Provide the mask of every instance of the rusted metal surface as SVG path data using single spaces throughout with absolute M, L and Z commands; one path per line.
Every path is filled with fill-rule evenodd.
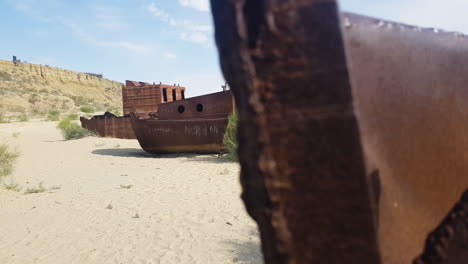
M 131 119 L 134 131 L 140 145 L 146 152 L 158 154 L 159 153 L 220 153 L 222 146 L 223 138 L 227 124 L 227 118 L 209 119 L 175 120 L 140 119 L 131 113 Z
M 88 119 L 84 117 L 80 117 L 80 121 L 83 127 L 87 129 L 95 132 L 98 136 L 103 137 L 108 137 L 126 139 L 136 139 L 135 135 L 132 128 L 130 118 L 129 116 L 119 117 L 109 113 L 107 113 L 104 115 L 98 116 Z
M 230 91 L 226 91 L 200 96 L 194 97 L 184 100 L 162 104 L 158 108 L 157 115 L 158 119 L 184 119 L 209 118 L 226 117 L 234 111 L 234 99 Z
M 461 199 L 454 207 L 437 229 L 432 232 L 427 239 L 424 254 L 417 259 L 413 264 L 460 264 L 467 263 L 468 255 L 468 191 L 463 194 Z
M 425 240 L 429 232 L 433 231 L 468 187 L 468 136 L 465 132 L 468 128 L 468 37 L 432 29 L 423 29 L 355 15 L 345 14 L 343 18 L 349 69 L 352 82 L 355 109 L 357 113 L 368 173 L 378 169 L 382 188 L 379 206 L 379 242 L 383 259 L 387 263 L 408 263 L 422 252 Z
M 141 82 L 130 81 L 126 80 L 126 86 L 122 88 L 123 106 L 123 112 L 125 116 L 133 112 L 135 113 L 140 112 L 156 112 L 159 104 L 184 99 L 186 96 L 185 91 L 185 87 L 160 84 L 152 84 Z
M 261 233 L 265 263 L 380 263 L 391 264 L 410 263 L 422 252 L 428 234 L 435 229 L 457 201 L 461 193 L 468 188 L 468 139 L 465 132 L 468 128 L 468 37 L 431 29 L 423 29 L 350 14 L 341 15 L 334 0 L 277 1 L 245 1 L 211 0 L 222 70 L 234 94 L 240 115 L 239 138 L 239 157 L 242 167 L 243 198 L 249 213 L 257 222 Z M 467 243 L 465 235 L 449 241 L 450 255 L 460 263 L 468 263 L 466 252 L 450 243 Z M 438 250 L 438 242 L 428 239 L 425 255 Z M 457 263 L 452 262 L 421 262 L 426 263 Z
M 170 103 L 160 105 L 157 113 L 151 113 L 151 118 L 139 118 L 135 114 L 131 114 L 131 119 L 134 132 L 142 148 L 146 151 L 152 153 L 176 153 L 180 152 L 189 153 L 220 153 L 222 147 L 224 134 L 228 123 L 227 118 L 234 110 L 233 98 L 229 91 L 205 95 Z M 179 114 L 180 106 L 185 110 Z
M 371 198 L 360 141 L 357 121 L 353 111 L 350 80 L 347 71 L 345 53 L 336 6 L 333 1 L 239 1 L 217 0 L 211 1 L 216 29 L 216 37 L 223 72 L 235 96 L 240 117 L 239 136 L 239 157 L 242 167 L 243 198 L 249 213 L 258 223 L 262 238 L 263 251 L 266 263 L 379 263 L 375 206 Z

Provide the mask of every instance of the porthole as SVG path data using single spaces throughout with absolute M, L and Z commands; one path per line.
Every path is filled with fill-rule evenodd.
M 203 104 L 197 104 L 196 108 L 197 112 L 202 112 L 204 108 Z
M 182 105 L 181 104 L 178 108 L 178 112 L 180 113 L 184 113 L 185 109 L 186 108 Z

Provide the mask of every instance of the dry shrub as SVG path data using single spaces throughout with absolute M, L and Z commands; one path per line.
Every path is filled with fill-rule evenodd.
M 228 152 L 230 159 L 234 161 L 237 161 L 238 157 L 237 156 L 237 150 L 238 146 L 237 141 L 237 134 L 238 118 L 238 114 L 235 112 L 228 117 L 228 124 L 224 138 L 223 142 Z
M 6 143 L 2 143 L 1 145 L 0 143 L 0 177 L 7 176 L 11 174 L 12 173 L 14 168 L 14 164 L 19 156 L 19 152 L 12 150 L 11 149 Z
M 57 128 L 61 130 L 62 134 L 66 140 L 77 139 L 78 139 L 90 136 L 95 136 L 95 133 L 86 129 L 82 127 L 77 123 L 68 118 L 66 118 L 59 122 Z

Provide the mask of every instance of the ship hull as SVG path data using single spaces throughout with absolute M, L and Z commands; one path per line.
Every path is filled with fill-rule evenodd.
M 169 120 L 147 119 L 141 119 L 132 114 L 130 117 L 133 129 L 141 147 L 147 152 L 156 154 L 167 153 L 219 153 L 222 149 L 224 133 L 225 133 L 228 121 L 227 118 L 206 119 L 184 120 Z

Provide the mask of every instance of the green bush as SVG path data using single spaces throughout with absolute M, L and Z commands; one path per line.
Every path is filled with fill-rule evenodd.
M 89 106 L 84 106 L 80 108 L 81 111 L 85 113 L 94 113 L 96 110 L 93 108 Z
M 234 161 L 237 161 L 237 150 L 238 146 L 237 141 L 237 134 L 238 118 L 238 114 L 235 112 L 229 116 L 228 120 L 228 124 L 224 138 L 223 142 L 226 149 L 227 149 L 230 159 Z
M 68 118 L 66 118 L 59 122 L 57 128 L 61 130 L 62 134 L 66 140 L 77 139 L 96 135 L 93 132 L 86 129 L 82 127 L 77 123 Z
M 12 173 L 14 166 L 15 161 L 16 161 L 19 156 L 19 153 L 10 149 L 10 147 L 5 143 L 4 143 L 0 145 L 0 177 L 5 176 L 6 176 Z
M 59 121 L 60 119 L 60 112 L 58 111 L 50 111 L 47 117 L 47 120 L 50 121 Z

